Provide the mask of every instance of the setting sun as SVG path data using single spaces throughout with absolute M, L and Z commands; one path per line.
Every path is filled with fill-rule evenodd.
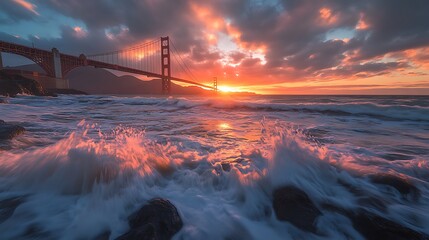
M 218 86 L 218 90 L 222 92 L 239 92 L 243 91 L 241 89 L 237 87 L 227 86 L 223 85 L 225 86 Z

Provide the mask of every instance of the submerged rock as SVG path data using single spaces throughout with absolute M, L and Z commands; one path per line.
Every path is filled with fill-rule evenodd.
M 118 238 L 117 240 L 135 239 L 148 240 L 158 240 L 171 239 L 175 233 L 176 233 L 182 228 L 183 224 L 180 216 L 177 211 L 176 207 L 167 200 L 158 198 L 150 201 L 136 212 L 131 215 L 128 219 L 129 220 L 130 230 L 126 233 Z
M 24 202 L 25 198 L 25 197 L 20 196 L 18 197 L 14 197 L 6 199 L 0 201 L 0 224 L 5 221 L 12 216 L 15 210 L 18 206 Z
M 338 213 L 343 215 L 350 219 L 355 230 L 359 232 L 364 238 L 364 239 L 371 240 L 387 239 L 392 240 L 429 240 L 429 236 L 424 233 L 422 233 L 402 225 L 398 223 L 376 214 L 368 211 L 362 208 L 352 210 L 339 207 L 328 203 L 324 203 L 326 204 L 322 204 L 324 209 L 330 211 Z
M 365 237 L 365 239 L 370 240 L 388 239 L 393 240 L 413 240 L 422 239 L 428 240 L 429 236 L 419 232 L 377 215 L 363 210 L 362 210 L 357 213 L 353 214 L 348 214 L 351 220 L 355 229 Z
M 410 195 L 414 197 L 414 198 L 418 198 L 420 196 L 420 192 L 418 188 L 412 184 L 406 179 L 390 174 L 380 174 L 378 175 L 374 175 L 370 177 L 371 181 L 377 184 L 381 184 L 390 186 L 394 188 L 399 192 L 404 195 Z
M 25 130 L 26 129 L 20 126 L 6 123 L 2 120 L 0 120 L 0 140 L 5 139 L 11 139 L 16 136 L 24 132 Z
M 316 218 L 322 214 L 305 192 L 293 186 L 285 186 L 275 190 L 273 194 L 273 207 L 276 215 L 279 220 L 283 221 L 287 221 L 291 223 L 297 227 L 305 230 L 315 232 L 316 229 L 314 225 Z

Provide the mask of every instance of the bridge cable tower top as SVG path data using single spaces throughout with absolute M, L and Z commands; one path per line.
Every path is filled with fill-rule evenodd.
M 161 37 L 161 64 L 162 84 L 162 93 L 165 94 L 170 94 L 171 92 L 171 67 L 170 62 L 171 64 L 170 57 L 170 43 L 168 35 L 167 37 Z

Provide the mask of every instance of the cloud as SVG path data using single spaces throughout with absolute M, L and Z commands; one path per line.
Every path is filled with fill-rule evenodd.
M 0 16 L 4 14 L 5 17 L 0 18 L 0 25 L 1 23 L 5 24 L 9 24 L 17 22 L 24 20 L 31 20 L 40 15 L 37 11 L 37 7 L 36 5 L 24 0 L 8 0 L 4 1 L 0 1 Z
M 13 0 L 13 2 L 14 2 L 20 6 L 26 9 L 36 15 L 40 15 L 36 10 L 37 6 L 34 4 L 28 2 L 24 0 Z

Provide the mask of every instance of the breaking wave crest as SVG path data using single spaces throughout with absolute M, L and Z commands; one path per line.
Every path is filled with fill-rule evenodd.
M 218 152 L 208 151 L 195 142 L 192 149 L 179 142 L 161 141 L 147 137 L 144 132 L 130 128 L 118 127 L 105 134 L 93 125 L 81 121 L 79 129 L 53 145 L 24 152 L 17 151 L 3 152 L 0 158 L 0 200 L 18 196 L 25 199 L 15 210 L 12 216 L 0 225 L 0 236 L 5 239 L 22 237 L 26 234 L 44 238 L 62 239 L 93 238 L 107 231 L 112 240 L 127 230 L 127 216 L 143 203 L 154 197 L 167 198 L 177 207 L 184 221 L 184 227 L 175 237 L 179 239 L 234 239 L 238 238 L 255 239 L 315 238 L 328 239 L 361 238 L 343 211 L 354 211 L 362 208 L 420 232 L 429 233 L 429 219 L 425 213 L 429 207 L 428 196 L 428 184 L 422 177 L 429 175 L 429 165 L 422 161 L 404 161 L 396 165 L 389 165 L 390 171 L 386 172 L 383 166 L 392 163 L 381 159 L 368 158 L 350 153 L 339 153 L 314 142 L 299 130 L 269 122 L 263 123 L 260 142 L 234 154 L 235 158 L 224 159 Z M 273 213 L 271 192 L 275 189 L 286 185 L 292 185 L 306 192 L 323 213 L 317 220 L 318 234 L 301 231 L 289 223 L 278 221 Z M 179 100 L 172 104 L 189 106 L 192 102 Z M 242 103 L 232 103 L 234 108 Z M 226 107 L 209 104 L 210 107 Z M 381 205 L 373 203 L 381 200 Z M 383 178 L 387 173 L 390 178 Z

